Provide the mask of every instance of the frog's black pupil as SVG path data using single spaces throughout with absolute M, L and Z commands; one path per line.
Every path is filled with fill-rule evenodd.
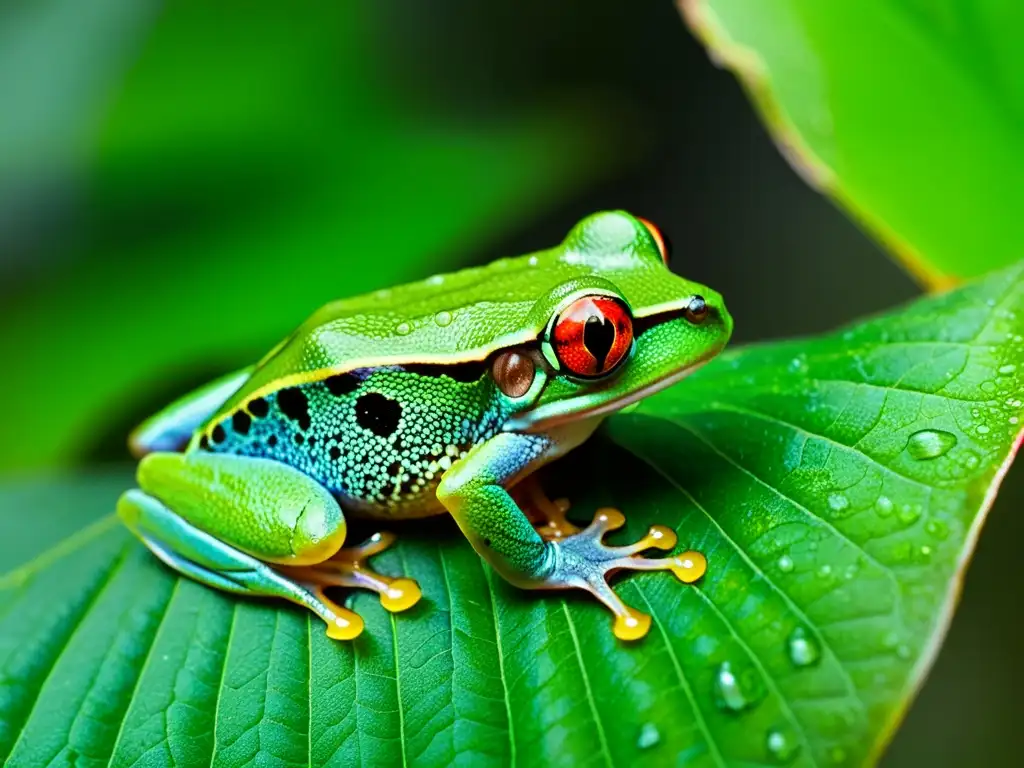
M 584 328 L 583 343 L 586 348 L 594 357 L 597 363 L 596 372 L 604 372 L 606 359 L 615 341 L 615 325 L 602 314 L 592 314 L 587 318 Z

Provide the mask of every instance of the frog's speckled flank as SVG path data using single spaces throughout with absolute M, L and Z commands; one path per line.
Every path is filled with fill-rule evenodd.
M 252 595 L 286 597 L 322 617 L 332 638 L 353 638 L 363 630 L 360 617 L 326 597 L 327 586 L 359 587 L 377 592 L 385 610 L 401 611 L 416 603 L 421 593 L 413 580 L 374 573 L 365 561 L 389 545 L 394 537 L 379 534 L 361 547 L 345 547 L 346 515 L 400 518 L 449 512 L 478 554 L 511 583 L 530 589 L 586 589 L 613 611 L 616 637 L 635 640 L 648 632 L 650 618 L 624 604 L 607 583 L 607 575 L 618 570 L 669 570 L 687 584 L 702 576 L 706 562 L 696 552 L 661 558 L 642 557 L 647 549 L 674 549 L 676 534 L 660 525 L 629 546 L 605 545 L 603 535 L 625 522 L 618 510 L 599 510 L 590 526 L 581 531 L 562 517 L 561 507 L 535 495 L 532 511 L 553 519 L 536 528 L 508 491 L 513 485 L 589 438 L 605 416 L 679 380 L 723 349 L 733 326 L 720 295 L 670 272 L 666 242 L 651 224 L 620 211 L 584 218 L 555 248 L 327 304 L 253 366 L 219 379 L 157 414 L 136 430 L 129 442 L 141 459 L 137 476 L 139 488 L 121 496 L 117 513 L 162 561 L 187 576 L 220 589 Z
M 512 401 L 499 392 L 484 365 L 466 365 L 458 367 L 422 366 L 413 369 L 398 366 L 350 371 L 321 381 L 284 389 L 253 401 L 212 427 L 199 444 L 202 450 L 278 460 L 301 470 L 340 498 L 345 509 L 359 509 L 370 515 L 396 514 L 405 517 L 434 513 L 441 507 L 434 492 L 442 474 L 474 446 L 494 436 L 514 409 Z

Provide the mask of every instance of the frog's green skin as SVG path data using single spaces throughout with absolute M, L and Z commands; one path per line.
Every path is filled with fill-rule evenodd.
M 618 211 L 584 219 L 553 249 L 338 302 L 321 309 L 254 367 L 213 382 L 150 419 L 133 434 L 132 446 L 141 456 L 137 489 L 125 493 L 117 507 L 123 519 L 163 561 L 191 577 L 234 592 L 288 597 L 318 613 L 334 637 L 353 637 L 362 629 L 361 619 L 325 598 L 323 585 L 363 586 L 378 590 L 386 607 L 399 611 L 419 598 L 415 582 L 375 575 L 361 561 L 389 543 L 385 536 L 353 550 L 344 550 L 345 513 L 365 517 L 411 517 L 450 512 L 478 553 L 511 583 L 530 588 L 582 587 L 591 590 L 617 614 L 616 634 L 634 638 L 646 631 L 644 617 L 621 604 L 604 579 L 612 569 L 672 569 L 683 579 L 689 565 L 678 558 L 648 559 L 635 556 L 646 547 L 673 548 L 675 536 L 660 527 L 632 547 L 612 548 L 600 542 L 604 532 L 620 522 L 615 511 L 604 511 L 588 529 L 559 539 L 541 536 L 507 490 L 539 467 L 583 442 L 607 414 L 675 381 L 721 351 L 733 326 L 719 294 L 672 274 L 664 264 L 657 239 L 642 221 Z M 635 330 L 631 351 L 617 368 L 603 377 L 582 379 L 564 369 L 548 342 L 554 317 L 583 295 L 619 297 L 631 310 Z M 491 364 L 508 350 L 517 350 L 534 362 L 535 376 L 525 393 L 505 394 L 495 380 Z M 702 296 L 708 313 L 699 320 L 685 310 Z

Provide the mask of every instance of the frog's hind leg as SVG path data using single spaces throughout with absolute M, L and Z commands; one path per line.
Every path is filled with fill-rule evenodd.
M 388 611 L 395 612 L 406 610 L 416 604 L 421 596 L 420 588 L 414 580 L 407 578 L 395 578 L 378 573 L 369 567 L 368 559 L 390 547 L 397 537 L 387 532 L 376 533 L 360 546 L 342 549 L 330 559 L 318 564 L 299 568 L 285 567 L 281 570 L 322 593 L 323 589 L 331 586 L 362 588 L 377 592 L 382 606 Z
M 414 581 L 397 579 L 386 589 L 378 588 L 388 580 L 365 567 L 365 559 L 383 547 L 383 541 L 364 549 L 342 550 L 347 528 L 339 503 L 323 486 L 293 467 L 268 459 L 196 451 L 182 453 L 152 453 L 139 462 L 138 479 L 141 490 L 127 492 L 118 504 L 119 515 L 156 555 L 180 572 L 215 587 L 248 594 L 284 597 L 310 608 L 328 624 L 328 634 L 341 640 L 357 636 L 363 623 L 354 613 L 333 603 L 324 595 L 324 587 L 335 584 L 378 590 L 386 607 L 409 606 L 420 596 Z M 314 569 L 337 557 L 344 574 L 361 577 L 330 581 L 320 578 Z
M 155 499 L 138 490 L 130 490 L 119 499 L 117 512 L 124 522 L 161 561 L 178 572 L 206 585 L 237 594 L 283 598 L 308 608 L 325 622 L 329 637 L 343 640 L 355 638 L 363 631 L 363 621 L 357 614 L 331 601 L 319 589 L 310 589 L 282 575 L 268 564 L 239 550 L 192 525 Z

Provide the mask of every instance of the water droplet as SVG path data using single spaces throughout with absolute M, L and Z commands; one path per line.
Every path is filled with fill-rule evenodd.
M 891 649 L 895 647 L 899 642 L 899 637 L 898 633 L 894 631 L 890 631 L 883 636 L 882 641 L 883 647 Z
M 904 504 L 901 509 L 898 517 L 901 522 L 908 525 L 918 520 L 921 515 L 921 507 L 916 505 Z
M 828 504 L 831 509 L 836 512 L 841 512 L 849 507 L 849 501 L 847 497 L 840 493 L 831 493 L 828 498 Z
M 928 545 L 922 545 L 919 549 L 923 560 L 929 560 L 933 549 Z
M 957 442 L 957 438 L 949 432 L 928 429 L 919 431 L 910 436 L 907 446 L 907 451 L 914 459 L 925 460 L 937 458 L 948 452 Z
M 976 427 L 977 434 L 982 435 L 988 434 L 990 432 L 990 428 L 986 425 L 982 424 Z
M 897 655 L 901 659 L 906 660 L 910 658 L 912 654 L 911 648 L 907 644 L 902 644 L 897 647 L 896 651 Z
M 807 368 L 806 358 L 802 355 L 799 355 L 791 360 L 788 367 L 791 372 L 805 372 Z
M 852 580 L 855 576 L 858 570 L 858 566 L 855 564 L 849 564 L 844 571 L 844 577 L 848 580 Z
M 1002 375 L 1009 375 L 1013 374 L 1016 370 L 1016 365 L 1012 364 L 1005 364 L 998 368 L 998 373 Z
M 788 555 L 783 555 L 778 559 L 777 564 L 780 571 L 784 573 L 788 573 L 792 571 L 794 567 L 794 560 Z
M 809 666 L 817 662 L 820 657 L 820 650 L 814 638 L 802 627 L 796 627 L 791 634 L 787 642 L 788 655 L 792 663 L 799 667 Z
M 715 694 L 716 702 L 720 708 L 734 712 L 738 712 L 751 706 L 759 699 L 762 692 L 755 673 L 750 669 L 747 674 L 737 674 L 730 663 L 726 661 L 721 664 L 718 669 L 715 682 Z
M 975 469 L 979 464 L 980 460 L 978 456 L 972 452 L 967 454 L 964 458 L 963 462 L 965 467 L 969 469 Z
M 818 576 L 822 578 L 826 578 L 831 575 L 832 569 L 829 564 L 826 564 L 821 566 L 818 570 Z
M 770 755 L 775 759 L 781 762 L 788 762 L 797 754 L 799 747 L 795 737 L 786 733 L 782 728 L 774 728 L 769 730 L 766 736 L 766 747 Z
M 391 295 L 391 289 L 385 288 L 386 289 L 381 289 L 375 292 L 375 297 L 379 300 L 383 300 L 389 298 Z
M 1011 416 L 1009 419 L 1009 424 L 1014 425 L 1018 424 L 1019 420 L 1020 419 L 1016 416 Z
M 528 259 L 528 265 L 532 267 L 537 265 L 538 263 L 538 258 L 535 256 L 530 256 Z
M 410 324 L 406 322 L 402 322 L 397 325 L 395 329 L 395 333 L 399 335 L 407 335 L 411 332 L 411 328 Z
M 875 504 L 876 509 L 879 515 L 884 517 L 888 516 L 893 512 L 894 506 L 892 501 L 887 497 L 883 495 L 878 498 Z
M 437 274 L 430 277 L 426 280 L 427 284 L 434 286 L 443 284 L 445 276 L 441 274 Z
M 649 722 L 642 725 L 637 741 L 637 747 L 640 749 L 648 749 L 658 744 L 660 740 L 660 732 L 654 723 Z
M 453 319 L 453 316 L 451 312 L 444 310 L 435 314 L 434 318 L 436 325 L 443 327 L 450 325 Z
M 940 520 L 929 520 L 926 526 L 926 532 L 941 540 L 947 538 L 949 532 L 946 523 Z

